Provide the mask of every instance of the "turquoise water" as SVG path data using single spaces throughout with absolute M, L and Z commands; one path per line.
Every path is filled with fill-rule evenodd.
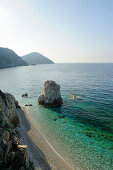
M 0 89 L 6 92 L 9 92 L 15 95 L 20 104 L 24 105 L 25 104 L 31 103 L 34 105 L 31 107 L 26 107 L 29 111 L 29 115 L 37 127 L 43 135 L 54 148 L 72 167 L 78 167 L 83 170 L 87 169 L 94 170 L 113 170 L 113 64 L 56 64 L 54 65 L 41 65 L 24 67 L 20 67 L 5 69 L 0 69 Z M 53 108 L 49 109 L 38 106 L 37 101 L 37 96 L 41 93 L 41 89 L 44 81 L 48 79 L 52 79 L 59 83 L 61 87 L 61 91 L 64 102 L 61 108 Z M 26 93 L 30 94 L 28 98 L 22 98 L 21 94 Z M 70 95 L 78 95 L 77 100 L 73 100 Z M 62 115 L 66 118 L 59 118 L 58 115 Z M 57 117 L 56 121 L 52 120 Z

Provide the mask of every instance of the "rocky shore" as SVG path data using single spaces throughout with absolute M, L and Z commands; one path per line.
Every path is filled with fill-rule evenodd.
M 29 114 L 26 109 L 28 107 L 20 107 L 14 97 L 10 94 L 1 92 L 0 90 L 0 169 L 3 170 L 35 170 L 33 169 L 40 170 L 69 170 L 73 169 L 54 149 L 43 136 L 40 132 L 35 126 L 29 116 Z
M 17 115 L 17 108 L 19 108 L 18 102 L 15 99 L 11 94 L 5 93 L 3 93 L 0 89 L 0 169 L 15 170 L 22 170 L 26 169 L 33 170 L 34 168 L 34 166 L 29 157 L 27 150 L 27 145 L 22 145 L 20 138 L 20 135 L 17 129 L 19 128 L 17 128 L 19 125 L 19 119 Z

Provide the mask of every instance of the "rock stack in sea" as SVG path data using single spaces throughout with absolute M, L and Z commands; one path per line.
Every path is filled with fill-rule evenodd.
M 19 119 L 16 112 L 16 109 L 19 108 L 18 102 L 15 99 L 11 94 L 5 93 L 3 93 L 0 89 L 0 169 L 4 169 L 13 170 L 17 169 L 17 170 L 21 169 L 25 169 L 28 168 L 32 170 L 34 169 L 34 167 L 29 158 L 27 151 L 27 145 L 22 145 L 21 142 L 17 128 L 17 127 L 19 124 Z
M 60 92 L 60 85 L 58 85 L 55 81 L 49 80 L 47 80 L 44 84 L 43 86 L 42 93 L 39 97 L 38 95 L 38 104 L 42 105 L 46 107 L 54 107 L 61 106 L 63 102 Z

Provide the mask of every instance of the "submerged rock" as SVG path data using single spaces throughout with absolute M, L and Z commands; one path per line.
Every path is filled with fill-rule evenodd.
M 58 120 L 56 119 L 58 118 L 53 118 L 54 121 Z
M 24 106 L 32 106 L 32 104 L 27 104 Z
M 26 93 L 21 95 L 23 96 L 21 97 L 28 97 L 28 94 Z
M 58 115 L 59 118 L 65 118 L 65 116 L 63 115 Z
M 66 119 L 65 119 L 61 121 L 63 122 L 61 123 L 66 123 Z
M 78 97 L 75 95 L 69 95 L 72 99 L 76 99 Z
M 93 134 L 94 133 L 88 130 L 85 131 L 86 136 L 91 137 L 92 137 Z
M 23 164 L 27 167 L 29 167 L 29 158 L 27 150 L 27 145 L 18 145 L 18 149 L 22 152 L 23 156 Z
M 42 94 L 39 96 L 38 97 L 38 104 L 45 105 L 43 106 L 50 107 L 54 107 L 61 106 L 63 102 L 62 99 L 60 92 L 60 85 L 58 85 L 55 81 L 49 80 L 45 82 L 42 90 Z

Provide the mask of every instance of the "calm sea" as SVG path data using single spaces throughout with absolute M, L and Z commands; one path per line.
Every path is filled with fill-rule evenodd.
M 73 167 L 77 167 L 82 170 L 113 170 L 113 64 L 52 64 L 50 65 L 41 65 L 0 69 L 0 89 L 4 91 L 4 92 L 8 92 L 14 95 L 21 105 L 28 104 L 33 104 L 33 107 L 26 107 L 29 111 L 29 115 L 37 127 L 43 135 L 59 154 Z M 41 92 L 43 84 L 46 80 L 53 80 L 60 84 L 61 88 L 61 92 L 64 102 L 62 107 L 56 108 L 45 108 L 38 106 L 37 101 L 37 97 Z M 27 98 L 23 98 L 20 96 L 24 93 L 28 93 L 29 97 Z M 72 95 L 76 95 L 78 97 L 76 99 L 72 99 Z M 65 118 L 59 118 L 59 115 L 63 115 Z M 53 119 L 56 118 L 56 121 Z

